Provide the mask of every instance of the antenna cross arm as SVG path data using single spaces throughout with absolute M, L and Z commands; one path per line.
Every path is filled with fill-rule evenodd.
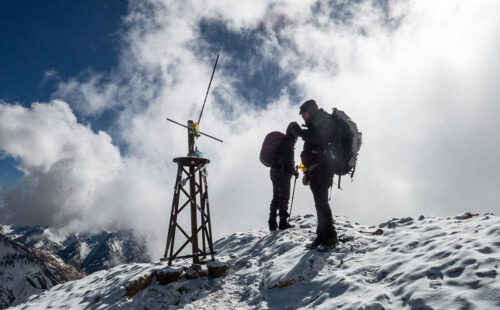
M 210 138 L 220 142 L 222 142 L 224 141 L 220 139 L 210 135 L 200 131 L 198 133 L 201 135 L 203 135 Z M 173 120 L 169 118 L 167 118 L 165 119 L 173 123 L 185 128 L 190 129 L 189 127 L 185 125 Z

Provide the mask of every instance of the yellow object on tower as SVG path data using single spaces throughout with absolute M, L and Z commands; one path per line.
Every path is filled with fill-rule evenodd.
M 193 128 L 194 134 L 195 136 L 199 136 L 199 124 L 197 122 L 193 122 Z

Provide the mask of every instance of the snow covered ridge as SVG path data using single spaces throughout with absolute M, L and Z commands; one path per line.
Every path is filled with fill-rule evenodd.
M 7 237 L 24 245 L 49 251 L 57 255 L 65 261 L 87 273 L 91 273 L 99 270 L 106 269 L 125 263 L 138 262 L 150 262 L 151 260 L 146 250 L 144 240 L 137 239 L 130 231 L 116 231 L 112 232 L 104 230 L 98 233 L 93 234 L 89 233 L 74 233 L 61 235 L 50 228 L 42 226 L 22 226 L 0 225 L 0 231 Z
M 60 258 L 47 251 L 28 247 L 16 242 L 10 240 L 0 233 L 0 309 L 3 309 L 14 303 L 15 304 L 21 302 L 29 296 L 40 292 L 61 283 L 82 278 L 85 274 L 72 266 L 63 262 Z
M 165 263 L 136 264 L 120 265 L 109 270 L 96 272 L 82 279 L 62 284 L 29 299 L 13 309 L 81 309 L 85 308 L 102 309 L 284 309 L 498 309 L 500 305 L 500 285 L 498 278 L 500 259 L 500 218 L 493 215 L 478 216 L 465 214 L 449 218 L 427 217 L 394 219 L 378 226 L 370 227 L 351 222 L 343 217 L 335 217 L 336 226 L 342 241 L 332 252 L 322 253 L 304 247 L 314 236 L 316 221 L 313 215 L 297 216 L 292 219 L 293 229 L 271 233 L 264 229 L 231 234 L 215 242 L 218 259 L 230 262 L 231 270 L 225 278 L 203 277 L 191 280 L 185 278 L 166 285 L 160 285 L 155 279 L 131 298 L 125 296 L 126 287 L 139 278 L 166 267 Z

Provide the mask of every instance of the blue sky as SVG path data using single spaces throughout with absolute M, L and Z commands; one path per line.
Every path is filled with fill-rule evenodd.
M 62 79 L 77 75 L 83 70 L 91 68 L 97 71 L 107 71 L 116 65 L 120 39 L 118 34 L 121 24 L 121 20 L 127 10 L 127 1 L 101 1 L 95 0 L 74 2 L 57 0 L 48 2 L 34 1 L 0 1 L 0 39 L 4 42 L 0 46 L 0 54 L 2 61 L 0 68 L 0 98 L 9 102 L 19 102 L 23 104 L 29 104 L 34 101 L 44 101 L 49 99 L 51 94 L 55 90 L 54 79 L 43 82 L 45 73 L 52 70 L 56 72 L 58 77 Z
M 34 102 L 45 102 L 53 98 L 59 82 L 74 78 L 78 79 L 96 73 L 107 75 L 117 69 L 121 49 L 123 45 L 122 36 L 125 29 L 123 18 L 127 13 L 128 1 L 96 1 L 81 2 L 55 1 L 46 2 L 30 1 L 5 1 L 0 3 L 0 40 L 5 43 L 0 46 L 0 57 L 2 61 L 0 68 L 0 99 L 10 103 L 18 103 L 24 106 L 29 106 Z M 293 75 L 289 72 L 285 74 L 278 64 L 269 59 L 260 59 L 256 68 L 247 60 L 258 55 L 263 40 L 262 29 L 257 28 L 240 31 L 229 28 L 227 21 L 211 18 L 200 20 L 198 27 L 196 48 L 200 57 L 211 57 L 221 53 L 238 61 L 229 62 L 222 60 L 219 66 L 237 77 L 234 85 L 240 96 L 255 106 L 265 106 L 269 102 L 279 97 L 284 88 L 294 100 L 299 100 L 299 89 L 293 87 Z M 76 108 L 74 112 L 81 123 L 89 124 L 93 130 L 109 130 L 118 116 L 119 109 L 106 109 L 95 115 L 82 115 Z M 17 163 L 12 157 L 6 157 L 0 161 L 0 184 L 5 188 L 13 188 L 23 174 L 17 168 Z M 126 152 L 128 146 L 117 138 L 117 143 L 122 152 Z M 219 98 L 217 89 L 213 89 L 215 98 Z M 67 101 L 71 108 L 73 102 Z
M 118 0 L 102 1 L 97 0 L 81 1 L 26 1 L 0 1 L 0 60 L 0 99 L 10 103 L 19 103 L 27 107 L 34 101 L 43 102 L 48 101 L 57 87 L 58 81 L 67 79 L 87 70 L 102 72 L 110 71 L 117 65 L 120 42 L 120 30 L 122 26 L 122 18 L 127 12 L 127 1 Z M 16 167 L 16 162 L 11 158 L 0 159 L 0 183 L 5 189 L 14 186 L 22 174 Z M 105 116 L 91 122 L 104 129 L 109 125 L 109 121 Z M 51 77 L 45 75 L 51 71 L 56 73 Z
M 204 55 L 221 52 L 240 61 L 231 62 L 226 65 L 228 71 L 238 75 L 239 79 L 235 85 L 243 98 L 248 101 L 260 106 L 266 105 L 266 103 L 280 96 L 280 92 L 285 88 L 290 92 L 292 97 L 297 98 L 299 92 L 292 86 L 293 76 L 289 73 L 284 73 L 276 62 L 266 59 L 261 59 L 260 65 L 253 74 L 248 74 L 251 70 L 251 63 L 241 60 L 247 60 L 257 55 L 264 39 L 259 28 L 242 31 L 238 31 L 230 29 L 225 21 L 214 19 L 202 19 L 198 28 L 200 39 L 206 44 L 200 44 L 200 53 Z

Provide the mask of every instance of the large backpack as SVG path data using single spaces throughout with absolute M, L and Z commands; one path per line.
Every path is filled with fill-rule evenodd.
M 286 137 L 282 132 L 274 131 L 268 134 L 267 134 L 262 145 L 259 158 L 262 164 L 267 167 L 270 167 L 277 163 L 278 158 L 277 157 L 277 152 L 280 145 Z
M 350 174 L 351 178 L 354 176 L 358 154 L 362 143 L 362 133 L 358 131 L 356 123 L 352 121 L 346 113 L 338 109 L 334 108 L 332 113 L 331 118 L 334 123 L 334 131 L 327 147 L 325 157 L 332 165 L 335 174 L 339 175 L 338 184 L 338 188 L 340 188 L 340 184 L 341 176 L 348 174 Z

